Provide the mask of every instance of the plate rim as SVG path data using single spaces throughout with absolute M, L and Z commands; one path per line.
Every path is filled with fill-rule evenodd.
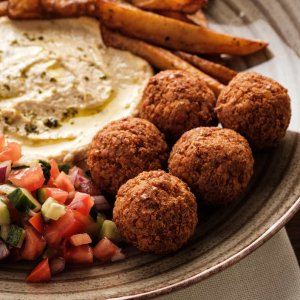
M 262 234 L 251 243 L 236 253 L 232 256 L 212 267 L 202 272 L 192 276 L 191 277 L 177 282 L 167 286 L 142 293 L 118 297 L 110 298 L 107 299 L 114 300 L 125 300 L 150 299 L 158 296 L 162 296 L 170 293 L 175 292 L 201 282 L 203 280 L 207 279 L 213 275 L 225 270 L 226 269 L 240 261 L 256 250 L 260 247 L 270 239 L 286 225 L 300 209 L 300 198 L 299 196 L 289 209 L 275 222 Z

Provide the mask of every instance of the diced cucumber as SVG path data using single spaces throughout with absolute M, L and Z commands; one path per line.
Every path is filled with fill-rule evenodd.
M 17 248 L 21 248 L 26 234 L 24 229 L 20 227 L 15 225 L 11 225 L 9 228 L 9 230 L 7 238 L 5 241 L 12 246 Z
M 47 195 L 46 188 L 41 188 L 37 190 L 37 197 L 40 203 L 44 203 L 47 199 L 48 198 Z
M 8 208 L 6 204 L 0 200 L 0 226 L 7 225 L 9 225 L 11 221 L 10 218 L 10 214 Z
M 6 195 L 10 194 L 12 192 L 17 188 L 13 186 L 8 184 L 2 184 L 4 185 L 0 185 L 0 193 L 2 193 Z
M 23 188 L 16 188 L 15 190 L 7 195 L 10 201 L 17 210 L 22 213 L 26 213 L 30 210 L 37 212 L 41 209 L 41 204 L 33 197 L 29 191 Z
M 51 197 L 49 197 L 44 203 L 42 206 L 41 211 L 45 221 L 48 221 L 49 219 L 54 220 L 56 221 L 66 213 L 66 209 L 65 205 L 59 203 L 54 199 Z
M 105 220 L 103 223 L 100 233 L 100 238 L 104 238 L 105 237 L 115 243 L 119 243 L 123 241 L 118 229 L 114 222 L 110 220 Z
M 104 215 L 100 213 L 98 213 L 97 216 L 97 223 L 100 229 L 100 233 L 102 228 L 104 222 L 106 219 L 105 215 Z
M 6 241 L 8 236 L 9 231 L 9 227 L 11 226 L 7 225 L 3 225 L 2 227 L 1 225 L 1 230 L 0 235 L 3 240 Z

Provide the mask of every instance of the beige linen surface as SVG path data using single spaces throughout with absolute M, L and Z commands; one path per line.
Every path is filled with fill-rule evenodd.
M 300 300 L 300 271 L 299 266 L 285 229 L 283 229 L 260 248 L 238 263 L 222 272 L 190 287 L 171 294 L 157 298 L 159 300 L 194 300 L 198 299 L 209 300 Z

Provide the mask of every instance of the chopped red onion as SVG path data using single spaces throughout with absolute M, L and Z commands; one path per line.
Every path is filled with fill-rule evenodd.
M 69 170 L 68 176 L 70 179 L 73 185 L 75 185 L 75 183 L 77 176 L 79 172 L 79 171 L 78 167 L 75 166 L 73 167 Z
M 32 217 L 36 215 L 37 213 L 32 210 L 29 210 L 28 213 L 29 216 Z
M 81 182 L 88 180 L 84 175 L 84 171 L 82 169 L 75 166 L 74 167 L 70 169 L 68 175 L 71 181 L 75 187 L 76 188 L 78 188 Z
M 56 257 L 50 260 L 50 266 L 51 274 L 53 275 L 57 274 L 61 272 L 65 269 L 65 262 L 64 258 L 60 257 Z
M 8 248 L 4 242 L 0 240 L 0 260 L 2 260 L 9 256 L 10 253 Z
M 111 257 L 111 260 L 112 262 L 121 260 L 125 259 L 125 255 L 121 252 L 121 249 L 118 249 L 115 254 Z
M 100 196 L 92 196 L 92 198 L 94 201 L 95 207 L 97 211 L 106 211 L 111 209 L 110 205 L 106 199 L 103 195 L 98 195 Z
M 7 182 L 8 176 L 11 171 L 11 161 L 7 161 L 0 163 L 0 184 L 3 184 Z

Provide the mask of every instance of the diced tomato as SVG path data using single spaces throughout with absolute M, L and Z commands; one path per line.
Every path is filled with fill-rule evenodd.
M 50 176 L 54 179 L 55 179 L 59 176 L 60 172 L 57 164 L 55 160 L 53 159 L 51 159 L 50 162 L 51 169 L 50 170 Z
M 11 172 L 8 178 L 8 180 L 14 184 L 15 186 L 25 188 L 30 191 L 33 191 L 41 187 L 45 181 L 42 168 L 41 168 L 40 164 L 37 164 L 37 165 L 33 167 L 20 170 Z
M 83 245 L 90 244 L 92 241 L 91 237 L 86 233 L 81 233 L 83 234 L 78 234 L 71 236 L 69 240 L 70 242 L 73 246 L 79 246 Z
M 56 221 L 51 221 L 48 225 L 47 223 L 45 227 L 44 234 L 45 238 L 50 247 L 58 247 L 61 242 L 63 238 L 68 238 L 75 234 L 84 232 L 86 227 L 86 225 L 81 221 L 77 218 L 75 217 L 74 213 L 71 209 L 67 209 L 66 213 L 60 218 Z
M 50 281 L 51 277 L 51 273 L 49 263 L 48 257 L 42 261 L 42 262 L 38 264 L 28 276 L 26 279 L 26 282 L 33 283 L 38 283 Z
M 46 246 L 46 242 L 45 240 L 35 229 L 28 225 L 25 225 L 25 231 L 26 233 L 24 245 L 21 252 L 21 257 L 26 260 L 34 260 L 41 255 Z
M 84 232 L 88 233 L 92 239 L 93 239 L 97 238 L 99 233 L 101 229 L 101 225 L 94 221 L 92 217 L 89 215 L 84 215 L 77 211 L 74 211 L 74 215 L 77 220 L 81 223 L 84 224 L 85 231 Z
M 0 135 L 0 148 L 4 147 L 5 143 L 5 137 L 2 135 Z
M 70 245 L 68 245 L 67 248 L 65 256 L 65 259 L 67 263 L 84 264 L 89 264 L 93 262 L 93 250 L 90 246 L 86 245 L 77 246 L 77 247 Z
M 61 172 L 54 181 L 54 184 L 56 187 L 68 192 L 71 192 L 75 190 L 74 186 L 71 181 L 69 177 L 63 172 Z
M 50 197 L 54 198 L 54 199 L 60 203 L 64 203 L 67 200 L 69 193 L 61 189 L 57 188 L 45 188 L 47 198 Z
M 62 238 L 60 231 L 56 228 L 54 226 L 46 225 L 44 231 L 44 236 L 46 241 L 49 246 L 58 249 L 61 242 Z
M 0 154 L 0 161 L 4 161 L 9 160 L 16 161 L 20 159 L 21 155 L 21 145 L 15 142 L 10 142 L 12 143 L 8 143 L 7 146 L 5 146 L 1 147 Z
M 38 213 L 37 213 L 32 217 L 29 219 L 29 222 L 33 227 L 36 230 L 40 233 L 42 233 L 44 228 L 44 224 L 42 216 L 40 212 Z
M 94 257 L 102 261 L 111 261 L 114 256 L 116 253 L 120 253 L 120 248 L 118 247 L 108 239 L 104 237 L 104 238 L 100 240 L 93 250 L 94 252 Z
M 50 177 L 46 185 L 46 186 L 51 188 L 54 187 L 54 181 L 53 177 Z
M 75 196 L 71 203 L 69 204 L 69 208 L 70 208 L 79 212 L 83 214 L 84 215 L 88 215 L 90 212 L 91 208 L 94 204 L 94 202 L 91 197 L 90 195 L 84 193 L 76 192 Z

